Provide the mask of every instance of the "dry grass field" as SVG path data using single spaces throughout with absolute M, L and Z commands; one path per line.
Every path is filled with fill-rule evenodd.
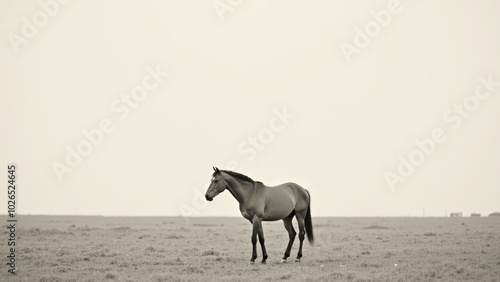
M 288 264 L 279 264 L 287 243 L 287 235 L 281 221 L 264 223 L 264 232 L 269 255 L 268 264 L 248 265 L 251 252 L 250 234 L 252 226 L 242 218 L 205 218 L 155 217 L 143 218 L 131 217 L 21 216 L 17 233 L 18 238 L 17 261 L 18 274 L 14 276 L 7 273 L 6 259 L 7 247 L 7 231 L 3 224 L 1 249 L 2 265 L 1 281 L 432 281 L 437 280 L 500 281 L 500 218 L 313 218 L 316 246 L 305 244 L 301 263 L 293 263 L 298 243 L 296 239 Z M 0 219 L 7 222 L 5 216 Z

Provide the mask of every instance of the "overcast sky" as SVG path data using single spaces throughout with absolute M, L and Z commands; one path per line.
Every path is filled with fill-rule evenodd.
M 8 162 L 18 164 L 18 209 L 21 214 L 200 216 L 240 216 L 238 204 L 228 191 L 208 203 L 202 198 L 211 178 L 212 166 L 236 170 L 270 186 L 292 181 L 298 183 L 312 193 L 312 216 L 423 216 L 442 216 L 453 211 L 489 213 L 500 210 L 500 74 L 499 1 L 261 1 L 72 1 L 66 4 L 46 0 L 38 1 L 1 1 L 0 6 L 0 76 L 2 89 L 0 155 L 2 187 L 6 187 Z M 7 197 L 1 197 L 0 210 L 5 214 Z

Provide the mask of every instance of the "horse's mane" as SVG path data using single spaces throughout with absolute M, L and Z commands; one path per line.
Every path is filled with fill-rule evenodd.
M 220 172 L 224 172 L 232 176 L 241 180 L 246 181 L 252 183 L 262 183 L 259 181 L 255 181 L 249 177 L 243 174 L 237 172 L 225 170 L 222 170 L 214 172 L 212 176 L 214 176 L 218 174 Z

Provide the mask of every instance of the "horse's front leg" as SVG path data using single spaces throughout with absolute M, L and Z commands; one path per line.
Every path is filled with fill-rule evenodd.
M 252 221 L 253 225 L 252 238 L 251 236 L 252 248 L 252 256 L 250 262 L 252 264 L 254 263 L 256 258 L 257 258 L 257 251 L 256 247 L 257 239 L 257 235 L 259 231 L 259 228 L 261 224 L 261 220 L 256 216 L 255 215 Z
M 268 257 L 265 245 L 265 241 L 263 233 L 262 223 L 260 219 L 259 222 L 258 230 L 259 242 L 261 245 L 262 251 L 262 255 L 263 257 L 261 262 L 264 264 L 266 264 L 266 261 Z

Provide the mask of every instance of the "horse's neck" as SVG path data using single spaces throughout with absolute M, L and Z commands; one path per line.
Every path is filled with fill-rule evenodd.
M 253 189 L 252 184 L 247 182 L 241 181 L 239 181 L 233 178 L 230 178 L 229 183 L 230 188 L 229 190 L 235 199 L 241 204 L 242 204 L 250 197 L 252 192 L 253 194 Z

